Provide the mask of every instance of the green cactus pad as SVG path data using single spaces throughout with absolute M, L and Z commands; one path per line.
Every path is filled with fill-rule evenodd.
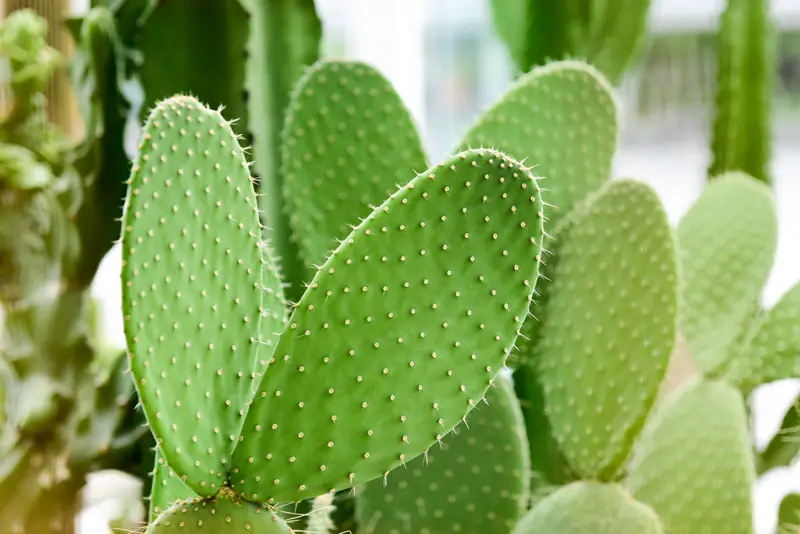
M 673 235 L 664 209 L 656 193 L 646 184 L 632 180 L 616 180 L 606 185 L 579 210 L 574 211 L 555 232 L 554 264 L 548 264 L 545 275 L 549 280 L 542 292 L 543 310 L 534 311 L 540 322 L 535 355 L 545 400 L 545 412 L 551 421 L 553 433 L 571 467 L 582 478 L 608 479 L 616 473 L 629 454 L 633 441 L 653 403 L 666 371 L 677 331 L 677 265 Z
M 291 317 L 249 413 L 233 458 L 232 486 L 248 499 L 270 502 L 294 501 L 370 481 L 415 458 L 453 429 L 483 396 L 514 345 L 537 281 L 543 231 L 543 206 L 537 183 L 531 174 L 512 159 L 491 149 L 461 153 L 417 176 L 372 212 L 342 243 L 319 270 Z
M 663 529 L 658 517 L 651 508 L 637 501 L 622 488 L 614 484 L 579 481 L 560 488 L 532 508 L 520 521 L 513 534 L 663 534 Z
M 627 484 L 635 498 L 650 505 L 662 519 L 666 534 L 704 533 L 752 534 L 752 513 L 751 490 L 756 479 L 743 399 L 737 390 L 723 382 L 700 380 L 685 385 L 668 397 L 645 428 L 633 459 Z
M 732 364 L 729 379 L 744 390 L 749 390 L 762 384 L 784 379 L 800 377 L 800 284 L 796 284 L 782 297 L 774 307 L 761 318 L 747 348 Z
M 315 64 L 297 84 L 288 110 L 283 137 L 282 160 L 285 198 L 293 232 L 306 267 L 321 265 L 337 244 L 336 238 L 342 239 L 381 202 L 416 175 L 429 167 L 420 139 L 407 109 L 389 81 L 374 68 L 357 61 L 325 60 Z
M 197 495 L 181 481 L 180 477 L 169 467 L 160 452 L 156 450 L 152 485 L 149 500 L 149 516 L 151 522 L 155 521 L 160 514 L 168 510 L 175 502 L 188 500 L 197 498 Z
M 731 354 L 731 344 L 737 339 L 751 315 L 753 306 L 758 300 L 773 264 L 777 245 L 777 217 L 774 203 L 768 186 L 740 173 L 730 173 L 711 182 L 680 222 L 678 228 L 678 244 L 682 275 L 681 292 L 682 305 L 681 316 L 682 332 L 690 347 L 696 364 L 704 373 L 713 373 L 726 364 Z
M 123 300 L 124 322 L 132 372 L 149 426 L 158 440 L 167 463 L 201 496 L 212 496 L 227 478 L 229 459 L 254 388 L 255 359 L 268 360 L 269 348 L 259 358 L 258 328 L 261 319 L 263 333 L 281 332 L 281 312 L 271 312 L 282 299 L 273 268 L 262 268 L 261 236 L 254 192 L 245 159 L 232 129 L 221 115 L 187 96 L 176 96 L 159 103 L 148 117 L 130 181 L 123 230 Z M 260 316 L 263 294 L 265 314 Z
M 522 414 L 512 386 L 506 378 L 498 377 L 495 381 L 496 388 L 490 388 L 486 395 L 488 406 L 481 403 L 468 415 L 466 426 L 462 424 L 442 440 L 441 447 L 433 446 L 424 457 L 420 457 L 390 473 L 385 488 L 382 480 L 375 480 L 367 484 L 358 496 L 357 516 L 361 534 L 377 534 L 387 532 L 414 534 L 422 532 L 459 532 L 463 534 L 510 533 L 529 505 L 530 459 Z
M 482 114 L 463 139 L 462 147 L 486 147 L 497 148 L 533 167 L 536 177 L 545 177 L 541 182 L 548 204 L 554 207 L 547 212 L 550 225 L 570 211 L 573 205 L 597 189 L 609 178 L 617 140 L 617 110 L 611 87 L 598 71 L 582 62 L 574 61 L 560 61 L 536 68 L 516 81 L 512 88 L 497 102 Z
M 212 500 L 197 499 L 175 504 L 148 527 L 145 534 L 158 534 L 176 532 L 183 534 L 230 533 L 279 534 L 290 534 L 294 531 L 275 513 L 248 503 L 235 501 L 228 491 Z

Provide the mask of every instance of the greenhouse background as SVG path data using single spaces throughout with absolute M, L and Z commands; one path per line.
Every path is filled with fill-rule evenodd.
M 317 8 L 325 26 L 325 56 L 366 60 L 382 71 L 394 84 L 417 122 L 432 159 L 446 156 L 477 114 L 506 90 L 515 73 L 503 43 L 493 33 L 489 6 L 487 0 L 317 0 Z M 615 163 L 615 176 L 641 178 L 655 187 L 667 208 L 671 222 L 676 223 L 701 193 L 706 177 L 715 63 L 714 33 L 724 2 L 717 0 L 654 0 L 650 17 L 651 45 L 635 67 L 629 70 L 620 90 L 624 129 Z M 780 28 L 778 72 L 773 113 L 774 142 L 772 164 L 773 182 L 779 215 L 780 233 L 777 259 L 764 296 L 764 304 L 770 306 L 800 278 L 800 71 L 800 0 L 773 0 L 772 9 Z M 776 534 L 776 508 L 785 493 L 800 490 L 800 465 L 775 470 L 762 477 L 755 491 L 757 533 Z M 800 393 L 800 380 L 789 380 L 763 387 L 754 397 L 755 431 L 758 446 L 766 444 L 773 435 L 789 403 Z M 103 299 L 109 335 L 124 347 L 119 308 L 119 250 L 116 246 L 105 260 L 94 286 L 95 295 Z M 85 10 L 88 2 L 72 0 L 75 14 Z M 130 130 L 130 143 L 135 146 L 139 131 Z

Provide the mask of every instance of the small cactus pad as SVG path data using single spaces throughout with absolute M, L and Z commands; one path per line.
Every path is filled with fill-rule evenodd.
M 197 498 L 197 495 L 181 481 L 180 477 L 169 467 L 160 452 L 156 450 L 152 485 L 150 497 L 150 505 L 149 510 L 151 522 L 156 520 L 159 515 L 167 510 L 177 501 Z
M 560 488 L 532 508 L 519 522 L 514 530 L 514 534 L 663 534 L 663 529 L 658 517 L 651 508 L 635 500 L 619 485 L 584 481 L 579 481 Z
M 343 241 L 317 273 L 293 313 L 251 407 L 233 458 L 232 486 L 248 499 L 270 502 L 294 501 L 368 482 L 415 458 L 453 429 L 482 398 L 513 347 L 536 286 L 543 231 L 543 204 L 534 176 L 512 159 L 491 149 L 463 152 L 420 174 L 383 203 Z
M 442 440 L 441 447 L 434 445 L 425 456 L 416 458 L 404 468 L 400 467 L 390 473 L 386 481 L 375 480 L 367 484 L 358 496 L 357 509 L 360 532 L 367 534 L 394 532 L 398 534 L 417 534 L 421 532 L 459 532 L 463 534 L 510 533 L 529 505 L 529 477 L 530 463 L 527 440 L 520 408 L 509 380 L 498 376 L 495 381 L 496 388 L 490 388 L 486 395 L 488 406 L 482 403 L 469 413 L 466 425 L 462 424 Z
M 800 282 L 782 296 L 776 305 L 759 320 L 747 347 L 732 363 L 728 379 L 745 390 L 749 390 L 762 384 L 800 376 Z
M 294 531 L 276 514 L 270 511 L 245 502 L 238 502 L 229 495 L 230 490 L 224 490 L 224 493 L 211 500 L 196 499 L 178 503 L 174 505 L 149 526 L 145 534 L 179 533 L 186 534 L 229 533 L 256 534 L 290 534 Z
M 633 441 L 653 403 L 666 371 L 677 330 L 677 266 L 674 238 L 664 209 L 656 193 L 646 184 L 633 180 L 615 180 L 593 195 L 582 208 L 573 212 L 555 232 L 554 264 L 547 266 L 545 275 L 550 282 L 543 285 L 542 300 L 545 309 L 533 312 L 540 322 L 534 364 L 538 366 L 538 378 L 543 386 L 546 413 L 552 424 L 552 431 L 571 467 L 582 478 L 607 479 L 615 474 L 629 454 Z
M 266 281 L 276 270 L 263 268 L 256 200 L 244 155 L 228 123 L 217 111 L 210 110 L 191 97 L 175 96 L 159 103 L 148 116 L 130 182 L 124 220 L 122 277 L 124 322 L 132 372 L 149 426 L 160 443 L 165 460 L 187 485 L 202 496 L 213 496 L 227 477 L 229 459 L 254 388 L 254 366 L 259 348 L 258 333 L 260 319 L 263 332 L 281 331 L 281 312 L 259 314 L 263 294 L 265 307 L 283 301 L 276 281 Z
M 737 390 L 724 382 L 700 380 L 685 385 L 666 399 L 646 426 L 634 455 L 627 484 L 635 498 L 650 505 L 661 518 L 667 534 L 705 533 L 752 534 L 752 513 L 751 490 L 756 480 L 743 398 Z
M 313 66 L 297 84 L 288 111 L 283 135 L 282 160 L 285 195 L 293 232 L 299 242 L 300 251 L 307 266 L 320 265 L 338 244 L 336 240 L 345 238 L 356 224 L 369 215 L 373 206 L 378 204 L 420 172 L 429 167 L 419 136 L 407 109 L 389 81 L 371 66 L 356 61 L 324 60 Z
M 611 88 L 599 72 L 584 63 L 576 61 L 560 61 L 536 68 L 519 79 L 504 97 L 483 113 L 465 136 L 462 147 L 486 147 L 499 148 L 511 156 L 532 166 L 536 176 L 544 177 L 541 183 L 548 203 L 554 207 L 547 214 L 551 224 L 570 211 L 573 205 L 601 186 L 609 177 L 616 147 L 618 126 L 616 105 Z
M 730 346 L 735 341 L 750 318 L 753 304 L 757 302 L 773 265 L 777 244 L 777 217 L 774 203 L 768 186 L 740 173 L 731 173 L 711 181 L 678 225 L 678 246 L 682 274 L 681 293 L 682 304 L 681 317 L 682 333 L 689 345 L 694 359 L 701 371 L 711 374 L 723 366 L 730 355 Z

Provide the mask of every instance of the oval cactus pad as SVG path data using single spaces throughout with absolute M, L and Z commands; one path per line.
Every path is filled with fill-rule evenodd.
M 534 177 L 511 158 L 490 149 L 463 152 L 424 172 L 393 194 L 345 239 L 317 273 L 293 313 L 255 397 L 233 457 L 232 486 L 247 499 L 271 502 L 293 501 L 368 482 L 415 458 L 453 429 L 482 398 L 514 346 L 537 281 L 543 229 L 542 199 Z
M 544 285 L 542 299 L 544 309 L 535 313 L 540 321 L 534 364 L 538 366 L 547 415 L 551 423 L 553 434 L 570 466 L 582 478 L 610 479 L 622 465 L 645 418 L 652 405 L 665 374 L 677 332 L 677 267 L 674 238 L 664 209 L 655 192 L 646 184 L 633 180 L 618 180 L 608 184 L 578 211 L 573 212 L 555 232 L 554 265 L 548 264 L 547 276 L 551 281 Z
M 434 445 L 425 456 L 418 457 L 406 466 L 395 469 L 389 476 L 385 488 L 382 480 L 375 480 L 367 484 L 358 496 L 357 513 L 360 532 L 367 534 L 394 532 L 398 534 L 416 534 L 422 532 L 458 532 L 463 534 L 510 533 L 529 505 L 530 462 L 527 439 L 520 406 L 510 382 L 506 378 L 496 377 L 495 387 L 488 390 L 486 396 L 487 405 L 482 402 L 468 414 L 467 421 L 442 439 L 441 446 Z
M 176 96 L 159 103 L 152 111 L 144 127 L 139 154 L 132 171 L 124 219 L 122 276 L 124 322 L 132 374 L 150 427 L 169 466 L 199 495 L 212 496 L 227 479 L 229 460 L 253 392 L 259 348 L 258 335 L 260 320 L 263 332 L 281 332 L 283 316 L 279 308 L 261 318 L 262 294 L 267 310 L 283 301 L 276 277 L 276 269 L 262 268 L 261 233 L 253 187 L 244 155 L 228 122 L 216 111 L 210 110 L 191 97 Z
M 284 179 L 284 190 L 293 232 L 307 267 L 321 264 L 340 239 L 350 234 L 352 227 L 370 214 L 372 208 L 429 166 L 416 129 L 407 109 L 389 81 L 374 68 L 361 62 L 337 60 L 324 60 L 313 66 L 297 84 L 289 107 L 282 139 L 282 164 Z
M 663 530 L 659 518 L 650 507 L 634 500 L 629 493 L 617 485 L 593 482 L 579 481 L 562 487 L 540 502 L 520 520 L 513 534 L 663 534 Z

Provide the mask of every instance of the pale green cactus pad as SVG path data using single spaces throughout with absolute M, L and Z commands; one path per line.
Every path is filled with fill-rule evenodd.
M 251 407 L 233 457 L 231 485 L 247 499 L 262 502 L 294 501 L 368 482 L 417 457 L 453 429 L 482 398 L 513 348 L 536 286 L 543 231 L 543 205 L 536 179 L 513 159 L 490 149 L 463 152 L 420 174 L 385 201 L 348 236 L 321 267 L 293 313 Z
M 580 481 L 562 487 L 537 504 L 522 518 L 513 532 L 515 534 L 660 534 L 664 532 L 658 517 L 651 508 L 637 501 L 625 490 L 618 485 L 594 482 Z
M 337 60 L 323 60 L 314 65 L 297 84 L 288 110 L 283 134 L 282 163 L 286 203 L 294 237 L 298 242 L 302 258 L 307 267 L 321 265 L 340 240 L 350 234 L 352 228 L 371 213 L 372 208 L 429 166 L 416 129 L 407 109 L 389 81 L 374 68 L 361 62 Z
M 149 501 L 150 501 L 149 512 L 150 522 L 155 521 L 160 514 L 168 510 L 175 502 L 196 499 L 197 495 L 181 481 L 180 477 L 169 467 L 160 452 L 156 451 L 156 457 L 153 474 L 153 479 Z
M 484 147 L 501 149 L 511 156 L 532 166 L 535 175 L 543 178 L 541 184 L 545 192 L 546 202 L 553 207 L 547 214 L 550 224 L 568 213 L 575 204 L 597 189 L 609 178 L 618 135 L 617 109 L 611 87 L 598 71 L 584 63 L 576 61 L 560 61 L 536 68 L 516 81 L 512 87 L 501 99 L 486 110 L 467 133 L 461 145 L 462 149 Z
M 750 390 L 759 385 L 779 380 L 800 377 L 800 284 L 797 284 L 784 294 L 775 306 L 760 318 L 748 345 L 732 364 L 728 379 L 744 390 Z
M 385 481 L 377 480 L 368 483 L 357 496 L 357 516 L 360 534 L 377 534 L 392 532 L 406 534 L 456 532 L 463 534 L 510 533 L 529 505 L 530 461 L 522 414 L 511 384 L 506 378 L 496 377 L 495 388 L 490 388 L 486 395 L 487 405 L 481 403 L 468 414 L 467 421 L 442 439 L 441 446 L 434 445 L 424 457 L 418 457 L 407 465 L 391 472 Z
M 743 398 L 737 390 L 724 382 L 701 380 L 687 384 L 667 398 L 647 424 L 637 447 L 626 484 L 637 499 L 650 505 L 661 518 L 666 534 L 706 533 L 752 534 L 752 512 L 751 491 L 755 481 L 755 472 Z
M 231 490 L 223 490 L 222 494 L 211 500 L 196 499 L 189 501 L 177 503 L 150 525 L 145 534 L 177 533 L 184 534 L 230 533 L 279 534 L 292 534 L 292 530 L 279 516 L 270 511 L 245 502 L 238 502 L 229 494 Z
M 546 267 L 540 307 L 533 312 L 539 321 L 532 365 L 537 365 L 544 396 L 545 411 L 551 423 L 553 434 L 570 466 L 580 478 L 608 480 L 615 475 L 627 457 L 665 375 L 677 330 L 677 264 L 674 238 L 663 206 L 651 187 L 636 180 L 616 180 L 606 185 L 556 228 L 553 260 Z
M 702 372 L 713 374 L 726 365 L 731 355 L 731 346 L 741 334 L 749 320 L 772 268 L 777 246 L 777 215 L 769 187 L 741 173 L 730 173 L 711 181 L 678 225 L 678 246 L 682 274 L 681 285 L 681 331 L 689 345 L 695 362 Z
M 210 110 L 191 97 L 175 96 L 159 103 L 149 115 L 131 177 L 124 220 L 122 277 L 124 322 L 132 372 L 146 417 L 168 464 L 199 496 L 213 496 L 228 477 L 230 458 L 260 371 L 256 369 L 259 348 L 259 322 L 267 344 L 271 333 L 281 331 L 283 317 L 279 307 L 283 301 L 274 267 L 262 268 L 262 261 L 270 262 L 263 249 L 255 196 L 246 161 L 232 128 L 219 112 Z

